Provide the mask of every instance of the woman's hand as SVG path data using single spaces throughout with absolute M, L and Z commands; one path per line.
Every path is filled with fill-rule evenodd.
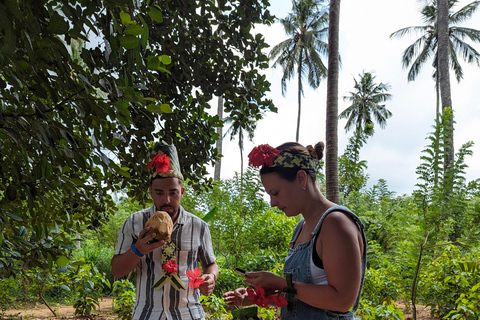
M 252 305 L 252 303 L 247 293 L 247 292 L 246 288 L 238 288 L 233 291 L 226 292 L 223 296 L 224 297 L 224 301 L 229 305 L 242 306 L 247 306 Z
M 250 272 L 246 273 L 245 278 L 243 282 L 253 287 L 261 286 L 267 291 L 271 291 L 283 289 L 286 285 L 286 281 L 285 278 L 278 276 L 271 272 L 263 271 L 256 272 Z

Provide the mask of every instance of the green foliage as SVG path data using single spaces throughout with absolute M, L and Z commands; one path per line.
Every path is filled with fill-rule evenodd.
M 362 304 L 364 303 L 375 306 L 380 305 L 391 304 L 395 305 L 395 301 L 399 299 L 405 299 L 405 294 L 402 282 L 402 274 L 399 266 L 387 266 L 389 267 L 375 269 L 369 268 L 366 271 L 364 286 L 362 292 Z
M 237 266 L 243 269 L 252 270 L 281 270 L 281 263 L 286 255 L 291 234 L 295 225 L 295 219 L 288 218 L 275 208 L 270 208 L 263 198 L 264 194 L 256 170 L 249 168 L 242 178 L 238 175 L 231 179 L 223 181 L 208 192 L 197 193 L 192 190 L 187 190 L 182 202 L 186 209 L 201 216 L 214 207 L 218 210 L 214 218 L 210 221 L 209 226 L 212 236 L 215 252 L 218 258 L 220 267 L 233 270 Z M 270 221 L 266 225 L 265 221 Z
M 353 191 L 358 191 L 364 187 L 368 180 L 368 174 L 366 174 L 367 164 L 366 160 L 360 160 L 360 150 L 366 142 L 370 134 L 361 131 L 355 133 L 354 136 L 350 138 L 344 154 L 339 157 L 339 190 L 343 193 L 343 197 L 346 198 Z
M 112 292 L 114 300 L 113 304 L 115 313 L 123 320 L 131 319 L 136 295 L 135 288 L 134 284 L 127 279 L 122 279 L 114 282 L 113 285 L 113 290 Z
M 225 308 L 227 305 L 222 298 L 217 297 L 214 293 L 209 296 L 201 296 L 200 301 L 206 313 L 206 320 L 218 320 L 231 319 L 232 317 L 226 310 Z
M 99 237 L 98 239 L 90 239 L 82 241 L 81 248 L 75 251 L 76 259 L 80 260 L 85 261 L 85 263 L 93 265 L 100 274 L 104 274 L 110 283 L 114 283 L 114 279 L 111 270 L 111 260 L 114 254 L 115 245 L 110 244 L 100 241 L 106 236 L 101 233 L 97 232 Z M 111 291 L 109 287 L 106 286 L 103 293 L 107 294 Z
M 5 279 L 0 279 L 0 309 L 2 313 L 11 307 L 12 303 L 14 302 L 17 295 L 18 288 L 18 284 L 16 280 L 12 278 L 3 278 Z
M 449 245 L 443 251 L 440 256 L 427 266 L 426 270 L 422 273 L 419 287 L 421 287 L 423 292 L 423 297 L 426 304 L 431 307 L 431 311 L 434 316 L 442 318 L 448 315 L 455 318 L 468 319 L 477 319 L 480 315 L 480 295 L 478 290 L 480 281 L 480 268 L 478 264 L 480 260 L 480 253 L 475 251 L 470 253 L 464 252 L 457 246 Z
M 146 170 L 145 162 L 148 144 L 160 138 L 176 144 L 184 175 L 196 186 L 212 182 L 207 178 L 206 163 L 218 157 L 214 144 L 218 136 L 214 129 L 222 124 L 217 117 L 209 113 L 209 102 L 215 95 L 224 97 L 225 113 L 240 110 L 246 117 L 274 109 L 272 101 L 263 97 L 270 85 L 259 71 L 268 67 L 268 58 L 262 52 L 267 46 L 261 34 L 253 35 L 253 24 L 269 24 L 274 20 L 267 10 L 269 1 L 226 1 L 220 2 L 186 0 L 180 7 L 176 1 L 163 0 L 155 1 L 26 1 L 7 0 L 0 3 L 0 226 L 2 237 L 0 252 L 0 272 L 5 276 L 20 271 L 20 260 L 29 268 L 37 266 L 47 269 L 61 256 L 69 257 L 76 233 L 99 227 L 115 209 L 111 193 L 121 190 L 140 201 L 146 200 L 145 184 Z
M 75 309 L 75 314 L 83 316 L 92 316 L 99 305 L 99 299 L 105 287 L 110 287 L 110 282 L 106 279 L 104 274 L 99 273 L 95 266 L 88 264 L 83 264 L 75 270 L 72 270 L 69 277 L 71 280 L 71 285 L 74 289 L 75 295 L 73 306 Z
M 437 236 L 447 236 L 454 240 L 461 236 L 462 225 L 465 221 L 464 214 L 467 204 L 468 196 L 466 185 L 465 172 L 466 166 L 465 161 L 465 157 L 472 154 L 471 148 L 474 142 L 468 142 L 463 145 L 455 155 L 454 161 L 447 168 L 444 164 L 449 152 L 448 138 L 452 131 L 452 113 L 451 109 L 446 109 L 443 114 L 440 120 L 436 122 L 435 131 L 428 137 L 430 143 L 423 152 L 422 159 L 423 163 L 418 166 L 416 172 L 419 176 L 420 182 L 415 185 L 420 189 L 414 190 L 414 196 L 420 208 L 422 208 L 423 222 L 425 230 L 429 230 L 433 228 L 434 231 L 429 239 L 434 242 Z
M 369 320 L 395 319 L 396 320 L 405 320 L 404 315 L 401 309 L 396 308 L 394 301 L 384 302 L 384 303 L 380 305 L 369 305 L 367 304 L 363 305 L 361 310 L 358 314 L 362 316 L 362 319 Z

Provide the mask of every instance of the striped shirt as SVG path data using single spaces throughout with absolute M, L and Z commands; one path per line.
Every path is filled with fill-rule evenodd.
M 171 238 L 177 247 L 176 258 L 178 266 L 178 275 L 187 289 L 178 291 L 173 288 L 170 283 L 166 283 L 162 289 L 152 289 L 152 285 L 157 281 L 162 274 L 162 248 L 157 249 L 143 256 L 137 265 L 136 300 L 133 311 L 133 320 L 145 320 L 149 319 L 170 320 L 200 319 L 206 316 L 199 301 L 200 295 L 199 290 L 188 287 L 189 279 L 186 275 L 187 271 L 198 267 L 198 263 L 208 265 L 215 262 L 215 258 L 209 230 L 206 222 L 180 207 L 179 216 L 174 226 Z M 114 255 L 124 254 L 137 240 L 140 232 L 149 218 L 155 211 L 155 206 L 136 212 L 128 217 L 120 230 Z

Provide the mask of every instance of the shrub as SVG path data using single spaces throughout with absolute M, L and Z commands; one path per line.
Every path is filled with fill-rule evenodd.
M 126 279 L 121 279 L 123 280 L 118 280 L 113 283 L 113 297 L 114 299 L 113 304 L 115 313 L 122 319 L 126 320 L 132 318 L 132 314 L 136 296 L 135 287 L 133 283 Z
M 427 266 L 427 270 L 422 273 L 419 285 L 423 290 L 423 295 L 426 305 L 430 307 L 432 315 L 441 318 L 448 316 L 453 315 L 457 318 L 470 319 L 477 319 L 480 315 L 480 295 L 478 291 L 480 280 L 480 267 L 478 261 L 480 261 L 480 254 L 475 252 L 468 254 L 462 253 L 458 246 L 448 245 L 440 256 Z

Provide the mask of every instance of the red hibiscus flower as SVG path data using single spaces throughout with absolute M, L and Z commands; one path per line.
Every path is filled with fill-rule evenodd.
M 153 157 L 152 161 L 148 162 L 147 167 L 151 171 L 154 165 L 157 173 L 163 172 L 167 172 L 170 168 L 170 160 L 167 155 L 163 154 L 163 155 L 158 154 Z
M 278 291 L 273 293 L 267 294 L 261 286 L 257 286 L 254 290 L 250 288 L 247 288 L 247 292 L 252 302 L 257 305 L 261 307 L 268 308 L 269 306 L 269 301 L 275 303 L 279 307 L 287 306 L 288 302 L 284 296 Z
M 284 296 L 280 293 L 276 294 L 273 294 L 268 296 L 268 299 L 274 303 L 279 307 L 283 307 L 287 305 L 288 303 L 288 302 Z
M 194 288 L 199 288 L 200 285 L 204 283 L 204 279 L 199 277 L 201 276 L 201 271 L 199 268 L 195 268 L 193 272 L 192 270 L 187 271 L 186 275 L 188 276 L 190 280 L 189 283 L 189 287 Z
M 178 266 L 176 262 L 177 261 L 172 260 L 168 260 L 165 264 L 164 263 L 162 268 L 169 273 L 176 273 L 177 271 Z
M 271 166 L 274 162 L 276 156 L 277 156 L 282 152 L 279 150 L 274 148 L 267 144 L 263 144 L 256 147 L 252 150 L 248 156 L 249 158 L 249 165 L 252 165 L 256 167 L 259 167 L 263 165 Z
M 252 302 L 257 305 L 261 307 L 267 308 L 268 306 L 268 299 L 265 294 L 265 290 L 260 286 L 258 286 L 253 290 L 250 288 L 247 289 L 247 292 Z

